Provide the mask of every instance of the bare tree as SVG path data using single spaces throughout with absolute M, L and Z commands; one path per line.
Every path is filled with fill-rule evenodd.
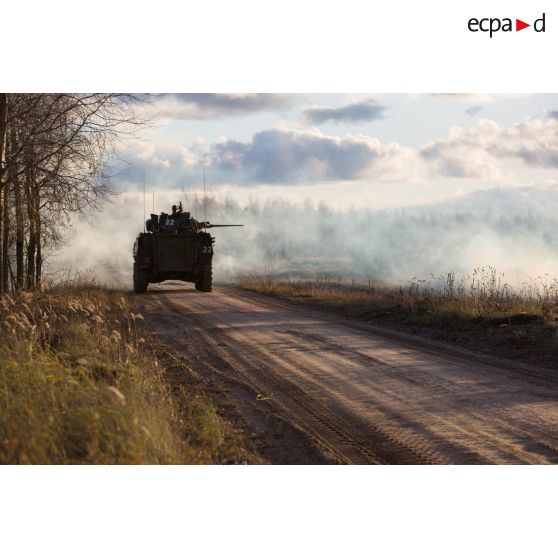
M 144 124 L 135 117 L 134 110 L 137 100 L 133 96 L 114 94 L 2 94 L 0 109 L 3 125 L 2 130 L 4 161 L 0 177 L 2 208 L 2 288 L 8 291 L 8 279 L 10 275 L 12 250 L 15 250 L 15 288 L 40 289 L 42 275 L 44 246 L 60 242 L 60 231 L 74 213 L 94 209 L 112 193 L 105 173 L 106 163 L 120 140 Z
M 4 255 L 6 248 L 4 242 L 6 235 L 6 230 L 4 227 L 4 208 L 7 207 L 6 194 L 7 187 L 4 180 L 5 166 L 5 141 L 7 133 L 8 96 L 6 93 L 0 93 L 0 294 L 5 293 L 4 272 Z

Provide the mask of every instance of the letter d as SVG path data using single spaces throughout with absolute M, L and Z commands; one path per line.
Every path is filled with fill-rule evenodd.
M 534 30 L 537 32 L 545 32 L 545 13 L 543 13 L 542 17 L 534 21 Z M 539 26 L 540 23 L 540 28 Z

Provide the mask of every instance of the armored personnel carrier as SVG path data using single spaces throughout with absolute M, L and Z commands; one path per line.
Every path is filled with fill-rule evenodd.
M 146 222 L 146 232 L 140 233 L 135 241 L 133 251 L 134 262 L 133 273 L 133 290 L 137 293 L 145 293 L 149 283 L 158 283 L 170 279 L 193 282 L 197 290 L 209 293 L 212 289 L 212 263 L 214 238 L 205 230 L 210 228 L 240 226 L 244 225 L 217 225 L 198 221 L 190 216 L 190 212 L 183 211 L 181 202 L 178 207 L 173 204 L 171 215 L 163 212 L 159 215 L 152 214 Z

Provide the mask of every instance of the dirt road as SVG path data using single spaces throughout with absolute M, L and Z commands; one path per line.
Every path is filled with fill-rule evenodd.
M 166 285 L 151 288 L 137 300 L 151 328 L 175 348 L 187 343 L 207 366 L 207 372 L 249 386 L 257 396 L 256 400 L 274 407 L 281 416 L 312 439 L 338 463 L 421 463 L 459 464 L 486 463 L 558 463 L 558 374 L 547 371 L 494 360 L 433 342 L 418 339 L 227 287 L 216 288 L 213 293 L 200 293 L 188 285 Z

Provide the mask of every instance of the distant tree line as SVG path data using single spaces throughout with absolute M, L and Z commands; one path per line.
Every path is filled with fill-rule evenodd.
M 444 209 L 443 205 L 420 208 L 390 209 L 357 208 L 338 210 L 310 200 L 302 204 L 279 198 L 264 200 L 253 199 L 246 203 L 240 203 L 231 197 L 182 195 L 183 205 L 195 215 L 205 215 L 212 222 L 244 223 L 245 228 L 227 231 L 214 230 L 217 239 L 214 263 L 217 280 L 230 280 L 240 273 L 271 273 L 282 277 L 341 278 L 373 278 L 396 284 L 406 284 L 414 277 L 425 279 L 454 272 L 460 276 L 471 273 L 475 268 L 491 266 L 506 274 L 506 281 L 518 286 L 545 273 L 558 278 L 558 220 L 557 216 L 558 197 L 546 191 L 526 209 L 524 193 L 512 191 L 513 197 L 508 197 L 505 210 L 497 211 L 498 190 L 483 204 L 485 197 L 473 200 L 479 208 Z
M 0 294 L 16 290 L 39 290 L 42 283 L 45 247 L 55 247 L 60 243 L 62 230 L 70 222 L 71 214 L 94 208 L 110 193 L 109 181 L 104 171 L 107 161 L 121 137 L 133 132 L 141 123 L 135 116 L 136 99 L 128 95 L 108 94 L 18 94 L 0 93 Z

